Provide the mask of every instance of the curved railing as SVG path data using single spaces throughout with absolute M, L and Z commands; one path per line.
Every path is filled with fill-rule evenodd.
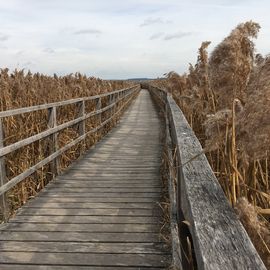
M 150 92 L 155 99 L 163 109 L 167 123 L 168 132 L 172 145 L 168 156 L 171 157 L 171 176 L 175 175 L 175 179 L 171 179 L 173 185 L 171 200 L 173 215 L 178 225 L 177 229 L 181 247 L 181 255 L 177 254 L 177 250 L 174 251 L 174 257 L 179 256 L 182 263 L 182 269 L 192 269 L 185 253 L 185 249 L 188 245 L 186 240 L 189 233 L 191 234 L 195 258 L 198 269 L 224 270 L 247 269 L 266 269 L 254 247 L 248 235 L 228 201 L 210 166 L 199 141 L 192 130 L 182 112 L 170 94 L 162 90 L 152 86 L 148 86 Z M 174 258 L 176 263 L 179 258 Z

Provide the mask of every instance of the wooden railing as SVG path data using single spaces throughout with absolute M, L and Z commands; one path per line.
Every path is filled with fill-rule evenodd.
M 190 261 L 187 257 L 187 236 L 191 236 L 198 270 L 199 269 L 219 270 L 246 269 L 266 269 L 244 228 L 229 203 L 211 168 L 200 144 L 182 112 L 170 94 L 156 87 L 148 86 L 151 93 L 158 102 L 163 110 L 167 120 L 170 137 L 172 144 L 169 155 L 172 159 L 171 176 L 175 176 L 171 184 L 173 193 L 171 197 L 172 210 L 178 225 L 179 239 L 181 245 L 180 260 L 182 261 L 181 266 L 177 265 L 181 269 L 192 269 L 190 265 Z M 177 256 L 177 249 L 172 256 Z M 177 262 L 179 258 L 175 258 L 173 262 Z
M 35 172 L 47 164 L 53 163 L 54 175 L 58 174 L 60 169 L 58 157 L 75 145 L 86 139 L 87 136 L 96 132 L 106 125 L 122 112 L 126 106 L 134 97 L 140 89 L 140 85 L 137 85 L 132 87 L 100 95 L 74 99 L 59 102 L 28 107 L 5 111 L 0 112 L 0 196 L 1 210 L 4 220 L 7 220 L 9 210 L 5 194 L 9 190 Z M 7 146 L 4 145 L 5 138 L 3 128 L 3 118 L 39 111 L 46 110 L 48 111 L 48 129 L 35 135 L 22 140 Z M 50 155 L 39 162 L 22 173 L 13 178 L 8 181 L 6 170 L 5 157 L 9 154 L 21 148 L 43 139 L 46 138 L 51 138 L 51 144 Z M 76 118 L 72 120 L 59 125 L 57 125 L 57 108 L 72 104 L 78 106 L 78 110 L 79 112 Z M 78 124 L 79 137 L 59 149 L 57 140 L 57 136 L 60 131 L 74 126 Z M 85 123 L 88 118 L 99 115 L 100 115 L 100 122 L 98 126 L 86 132 Z M 93 111 L 86 113 L 85 109 L 87 101 L 95 101 L 96 107 Z M 107 118 L 101 123 L 101 114 L 108 111 L 110 111 Z M 107 97 L 109 101 L 104 108 L 102 106 L 101 99 Z

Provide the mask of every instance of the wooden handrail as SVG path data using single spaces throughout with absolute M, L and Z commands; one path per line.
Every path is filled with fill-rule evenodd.
M 138 85 L 136 85 L 131 87 L 115 91 L 93 96 L 66 100 L 58 102 L 44 104 L 33 106 L 15 109 L 4 111 L 0 111 L 0 118 L 8 117 L 22 114 L 27 113 L 43 110 L 55 107 L 59 107 L 78 103 L 82 101 L 85 101 L 96 100 L 103 97 L 110 96 L 115 94 L 122 93 L 127 90 L 134 89 L 138 87 Z
M 219 183 L 212 170 L 199 141 L 191 128 L 182 112 L 170 94 L 165 91 L 149 85 L 149 90 L 154 97 L 163 103 L 169 125 L 172 143 L 176 149 L 176 157 L 174 165 L 177 172 L 176 186 L 177 186 L 176 196 L 177 202 L 177 217 L 178 225 L 181 229 L 182 223 L 189 224 L 189 230 L 191 234 L 198 269 L 224 270 L 235 269 L 266 269 L 263 263 L 235 212 L 230 205 Z M 184 265 L 182 269 L 187 269 Z M 181 239 L 181 230 L 179 238 Z
M 120 114 L 124 108 L 133 98 L 140 89 L 139 85 L 136 85 L 129 88 L 107 93 L 101 95 L 53 103 L 35 106 L 8 111 L 0 112 L 0 202 L 4 219 L 7 220 L 8 214 L 7 204 L 5 196 L 5 193 L 29 176 L 47 164 L 52 164 L 52 172 L 54 176 L 58 174 L 60 169 L 58 157 L 66 151 L 80 142 L 86 139 L 87 136 L 98 131 L 108 123 L 113 120 L 116 115 Z M 29 113 L 44 109 L 48 109 L 48 129 L 30 137 L 4 147 L 4 135 L 2 122 L 2 118 L 25 113 Z M 5 169 L 5 156 L 23 147 L 45 138 L 51 137 L 50 155 L 25 171 L 8 181 Z M 56 115 L 57 108 L 62 106 L 76 104 L 79 108 L 77 118 L 57 126 Z M 78 124 L 79 133 L 79 137 L 75 139 L 60 149 L 58 148 L 57 139 L 58 132 Z M 100 114 L 98 126 L 86 132 L 85 123 L 86 119 Z M 97 100 L 95 111 L 85 114 L 85 102 L 90 100 Z M 109 105 L 102 108 L 101 104 L 101 98 L 110 96 Z M 101 113 L 111 110 L 109 117 L 101 123 Z M 116 112 L 116 107 L 120 102 L 121 100 L 123 103 L 120 108 Z

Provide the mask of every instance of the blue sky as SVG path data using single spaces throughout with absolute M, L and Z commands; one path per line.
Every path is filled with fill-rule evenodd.
M 269 0 L 177 0 L 51 0 L 0 0 L 0 67 L 7 67 L 12 70 L 16 68 L 23 68 L 48 74 L 56 73 L 61 75 L 78 71 L 91 76 L 96 76 L 107 79 L 138 77 L 156 77 L 173 70 L 180 73 L 186 71 L 189 63 L 195 63 L 197 56 L 197 51 L 202 41 L 208 40 L 212 41 L 210 51 L 239 23 L 251 20 L 258 22 L 262 27 L 256 45 L 257 51 L 263 54 L 270 53 L 270 21 L 269 16 L 270 4 Z

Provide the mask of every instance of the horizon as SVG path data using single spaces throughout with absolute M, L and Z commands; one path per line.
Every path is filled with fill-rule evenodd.
M 78 72 L 89 76 L 93 76 L 108 80 L 123 80 L 133 78 L 153 78 L 162 77 L 166 73 L 174 71 L 180 74 L 186 72 L 190 63 L 194 64 L 197 59 L 197 53 L 202 41 L 210 40 L 209 53 L 240 23 L 250 20 L 257 22 L 262 26 L 258 38 L 255 42 L 258 53 L 265 55 L 269 53 L 270 33 L 270 25 L 267 12 L 270 5 L 266 0 L 261 0 L 259 6 L 257 1 L 252 0 L 242 1 L 222 0 L 218 1 L 206 0 L 202 5 L 199 0 L 185 1 L 172 0 L 166 1 L 156 0 L 128 0 L 124 2 L 119 0 L 101 2 L 94 0 L 90 2 L 85 0 L 72 1 L 68 0 L 49 0 L 45 1 L 37 0 L 11 0 L 7 2 L 0 0 L 0 21 L 1 25 L 0 36 L 0 68 L 8 68 L 12 71 L 16 69 L 23 69 L 50 75 L 56 74 L 60 76 Z

